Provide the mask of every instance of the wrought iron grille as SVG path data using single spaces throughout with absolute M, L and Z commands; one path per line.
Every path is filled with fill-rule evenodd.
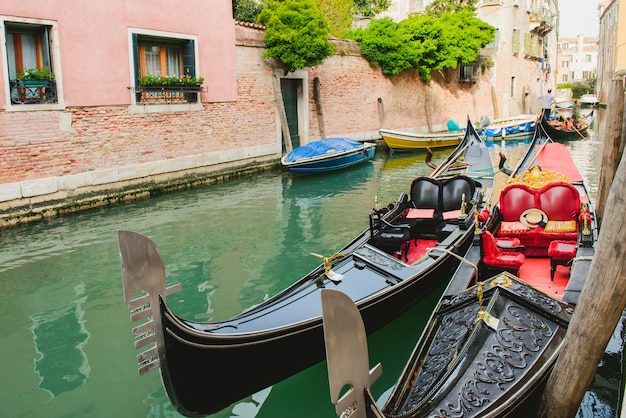
M 135 88 L 136 100 L 138 103 L 153 104 L 159 104 L 168 103 L 166 104 L 197 102 L 198 100 L 198 93 L 202 91 L 202 86 L 196 85 L 159 85 L 157 86 L 139 86 Z
M 57 87 L 56 80 L 52 79 L 40 80 L 22 80 L 16 79 L 10 81 L 11 104 L 50 104 L 57 103 Z

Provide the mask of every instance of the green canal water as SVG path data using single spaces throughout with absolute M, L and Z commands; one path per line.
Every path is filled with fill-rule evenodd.
M 0 417 L 178 417 L 163 389 L 158 371 L 138 377 L 128 309 L 123 300 L 116 230 L 127 229 L 143 233 L 155 241 L 164 255 L 168 284 L 182 282 L 183 290 L 167 299 L 175 313 L 196 320 L 223 320 L 272 296 L 315 267 L 319 261 L 309 253 L 332 254 L 368 226 L 368 213 L 376 196 L 386 205 L 408 189 L 412 178 L 431 172 L 424 164 L 424 154 L 390 154 L 380 147 L 375 158 L 362 166 L 326 175 L 296 178 L 279 170 L 222 183 L 0 231 L 0 354 Z M 329 398 L 325 361 L 236 404 L 213 417 L 335 417 Z M 443 288 L 420 304 L 370 337 L 370 364 L 383 363 L 383 375 L 372 388 L 377 397 L 393 386 Z M 590 139 L 567 144 L 595 193 L 602 152 L 601 118 Z M 597 391 L 589 409 L 609 414 L 605 392 Z M 511 163 L 523 153 L 526 143 L 507 143 L 504 150 Z M 434 161 L 441 161 L 449 149 L 436 152 Z M 492 149 L 495 154 L 502 146 L 495 143 Z M 608 373 L 609 387 L 615 377 Z M 609 372 L 618 366 L 607 364 Z

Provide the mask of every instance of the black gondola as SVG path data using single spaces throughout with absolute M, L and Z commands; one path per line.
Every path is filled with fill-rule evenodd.
M 286 289 L 262 303 L 228 320 L 217 322 L 196 322 L 176 316 L 166 305 L 165 271 L 161 255 L 155 244 L 143 235 L 128 231 L 118 232 L 125 298 L 131 310 L 142 308 L 130 317 L 134 320 L 153 318 L 135 328 L 136 347 L 157 343 L 139 356 L 140 374 L 159 367 L 167 395 L 177 410 L 184 415 L 201 415 L 213 413 L 325 359 L 320 291 L 324 288 L 340 289 L 356 303 L 364 319 L 369 334 L 400 315 L 452 276 L 462 257 L 470 247 L 474 236 L 472 210 L 483 208 L 483 192 L 491 189 L 495 172 L 489 151 L 468 119 L 467 130 L 463 141 L 430 176 L 416 179 L 413 188 L 434 186 L 437 207 L 428 219 L 407 219 L 407 214 L 417 207 L 425 210 L 415 189 L 409 197 L 402 192 L 396 204 L 370 213 L 370 227 L 332 257 L 326 257 L 321 265 Z M 148 294 L 132 300 L 137 291 L 144 291 Z M 429 249 L 421 245 L 422 241 L 429 243 Z
M 594 111 L 592 111 L 579 119 L 577 124 L 573 124 L 568 128 L 556 119 L 548 120 L 544 119 L 543 114 L 540 119 L 543 127 L 549 137 L 555 140 L 559 140 L 563 141 L 585 139 L 588 130 L 594 117 Z
M 367 347 L 354 347 L 354 341 L 362 341 L 358 313 L 344 295 L 328 290 L 323 293 L 324 320 L 331 398 L 339 415 L 349 410 L 356 417 L 421 417 L 425 416 L 500 417 L 523 411 L 522 416 L 531 416 L 537 393 L 549 375 L 561 349 L 563 340 L 593 257 L 597 233 L 594 213 L 585 184 L 563 145 L 552 141 L 538 123 L 531 145 L 501 192 L 493 215 L 479 231 L 472 247 L 452 278 L 391 394 L 378 406 L 369 389 L 372 382 L 381 371 L 378 366 L 368 373 Z M 353 387 L 339 399 L 339 392 L 346 386 Z M 349 348 L 345 351 L 341 346 L 344 342 Z

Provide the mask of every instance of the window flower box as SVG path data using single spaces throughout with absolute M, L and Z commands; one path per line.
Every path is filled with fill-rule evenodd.
M 145 103 L 166 103 L 197 102 L 197 92 L 202 91 L 202 84 L 204 80 L 202 77 L 192 77 L 186 76 L 181 78 L 175 77 L 166 77 L 147 75 L 139 78 L 139 85 L 135 90 L 137 101 Z

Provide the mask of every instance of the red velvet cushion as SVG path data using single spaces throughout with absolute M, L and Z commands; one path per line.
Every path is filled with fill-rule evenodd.
M 410 208 L 406 216 L 407 219 L 419 219 L 432 218 L 434 215 L 434 209 L 422 209 Z
M 487 231 L 483 231 L 481 239 L 483 247 L 483 260 L 484 264 L 494 267 L 500 267 L 506 269 L 517 269 L 522 265 L 525 260 L 525 254 L 513 252 L 506 252 L 497 247 L 496 240 L 491 233 Z
M 574 258 L 576 256 L 577 244 L 575 241 L 552 241 L 549 245 L 548 250 L 548 254 L 550 257 L 555 259 L 566 260 Z
M 524 184 L 512 184 L 505 187 L 501 192 L 499 200 L 500 211 L 504 221 L 509 222 L 518 221 L 522 213 L 529 208 L 537 207 L 536 204 L 534 191 L 528 186 Z
M 580 209 L 580 195 L 577 189 L 571 184 L 563 182 L 556 182 L 545 185 L 538 190 L 540 207 L 547 215 L 549 220 L 554 221 L 572 220 L 577 218 L 578 213 Z
M 459 210 L 455 210 L 444 212 L 443 213 L 443 219 L 446 220 L 455 219 L 459 218 L 461 212 L 460 209 Z

